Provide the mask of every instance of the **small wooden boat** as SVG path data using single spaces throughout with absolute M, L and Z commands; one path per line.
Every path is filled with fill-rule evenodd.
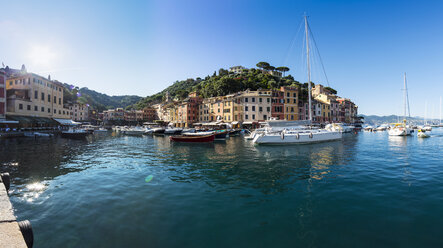
M 170 139 L 171 141 L 178 142 L 185 142 L 196 143 L 209 142 L 213 142 L 215 138 L 215 135 L 199 136 L 185 136 L 181 135 L 183 136 L 171 136 Z

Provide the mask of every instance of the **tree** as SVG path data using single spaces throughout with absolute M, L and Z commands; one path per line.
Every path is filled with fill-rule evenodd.
M 269 67 L 271 65 L 269 63 L 265 62 L 260 62 L 255 65 L 259 68 L 265 69 Z
M 219 76 L 223 76 L 228 75 L 228 71 L 222 68 L 220 68 L 219 71 Z
M 285 73 L 286 72 L 290 70 L 288 67 L 281 66 L 283 67 L 278 67 L 275 69 L 281 72 L 283 72 L 283 77 Z
M 276 68 L 273 66 L 268 66 L 268 67 L 264 69 L 274 71 Z
M 337 93 L 338 92 L 334 89 L 330 87 L 325 87 L 324 89 L 328 91 L 332 94 L 336 95 Z

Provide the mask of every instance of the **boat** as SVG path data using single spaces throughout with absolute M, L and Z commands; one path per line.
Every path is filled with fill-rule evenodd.
M 411 129 L 409 129 L 406 125 L 406 121 L 405 119 L 403 123 L 394 123 L 390 124 L 393 126 L 389 129 L 388 134 L 391 136 L 406 136 L 411 135 Z
M 181 128 L 177 128 L 169 127 L 164 130 L 164 134 L 182 134 L 180 133 L 184 130 Z
M 375 129 L 378 131 L 386 131 L 387 130 L 387 126 L 385 125 L 381 125 Z
M 235 130 L 231 130 L 229 134 L 230 137 L 239 136 L 242 130 L 238 129 L 233 129 Z
M 104 134 L 108 133 L 108 130 L 104 128 L 100 128 L 96 129 L 92 132 L 95 134 Z
M 255 137 L 257 135 L 265 132 L 265 128 L 258 128 L 251 132 L 247 131 L 251 134 L 247 135 L 246 135 L 243 137 L 247 140 L 253 140 Z
M 225 130 L 216 130 L 214 131 L 215 139 L 218 140 L 223 140 L 227 138 L 229 138 L 229 131 Z
M 426 133 L 426 131 L 419 129 L 417 133 L 417 137 L 422 138 L 427 138 L 431 137 Z
M 181 134 L 196 133 L 196 129 L 194 128 L 186 128 L 188 129 L 183 129 L 181 133 Z
M 132 128 L 128 128 L 122 131 L 125 135 L 138 136 L 140 136 L 144 134 L 145 133 L 145 129 L 141 127 L 130 127 Z
M 214 134 L 214 132 L 212 131 L 199 131 L 201 132 L 188 133 L 190 132 L 182 133 L 182 135 L 189 136 L 206 136 Z
M 263 133 L 257 134 L 255 135 L 253 140 L 254 144 L 301 144 L 319 142 L 338 140 L 342 139 L 342 131 L 340 131 L 329 129 L 315 129 L 312 124 L 312 107 L 311 84 L 308 83 L 308 106 L 309 119 L 305 125 L 297 125 L 297 122 L 285 121 L 268 121 L 268 126 Z M 306 39 L 307 72 L 308 81 L 311 82 L 310 59 L 309 33 L 310 31 L 306 15 L 304 19 Z
M 409 107 L 408 93 L 406 79 L 406 72 L 404 75 L 404 119 L 402 123 L 393 123 L 391 127 L 387 133 L 391 136 L 407 136 L 411 135 L 412 129 L 409 128 L 407 124 L 406 115 L 407 106 Z M 410 116 L 410 111 L 409 113 L 409 118 Z
M 72 139 L 84 139 L 91 134 L 87 131 L 83 129 L 74 129 L 72 128 L 66 131 L 62 131 L 61 133 L 61 137 L 63 138 Z
M 198 136 L 181 135 L 179 136 L 171 136 L 169 137 L 171 141 L 176 142 L 198 143 L 211 142 L 213 142 L 215 138 L 215 136 L 213 133 L 212 135 Z

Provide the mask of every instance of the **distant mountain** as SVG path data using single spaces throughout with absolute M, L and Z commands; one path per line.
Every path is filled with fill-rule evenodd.
M 370 125 L 379 125 L 389 123 L 395 123 L 403 120 L 403 116 L 391 115 L 387 116 L 367 115 L 359 115 L 364 117 L 364 123 Z M 415 116 L 416 117 L 407 118 L 408 121 L 413 123 L 414 124 L 423 124 L 423 117 Z M 429 124 L 434 123 L 439 123 L 439 120 L 435 119 L 428 119 L 427 121 Z
M 85 87 L 81 88 L 68 84 L 64 84 L 64 103 L 71 103 L 76 102 L 84 104 L 88 104 L 94 109 L 100 112 L 107 109 L 120 108 L 126 108 L 140 101 L 143 97 L 133 95 L 111 96 L 89 89 Z

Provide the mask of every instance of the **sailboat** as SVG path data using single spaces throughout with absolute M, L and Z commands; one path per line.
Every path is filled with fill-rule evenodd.
M 424 131 L 432 131 L 432 129 L 431 125 L 428 124 L 426 120 L 427 112 L 427 102 L 425 102 L 425 110 L 424 121 L 423 125 L 420 129 Z
M 388 133 L 391 136 L 406 136 L 411 135 L 411 129 L 407 126 L 406 117 L 406 108 L 407 104 L 409 105 L 407 90 L 406 77 L 406 72 L 404 75 L 404 118 L 403 122 L 395 123 L 391 124 L 394 126 L 388 131 Z
M 256 144 L 298 144 L 320 142 L 338 140 L 342 139 L 342 133 L 339 129 L 331 125 L 326 129 L 316 129 L 312 128 L 312 108 L 311 85 L 310 57 L 309 36 L 309 31 L 310 31 L 307 19 L 307 16 L 304 16 L 305 29 L 307 57 L 308 94 L 309 120 L 301 125 L 303 121 L 295 122 L 280 121 L 268 122 L 268 126 L 265 131 L 256 135 L 252 141 Z

